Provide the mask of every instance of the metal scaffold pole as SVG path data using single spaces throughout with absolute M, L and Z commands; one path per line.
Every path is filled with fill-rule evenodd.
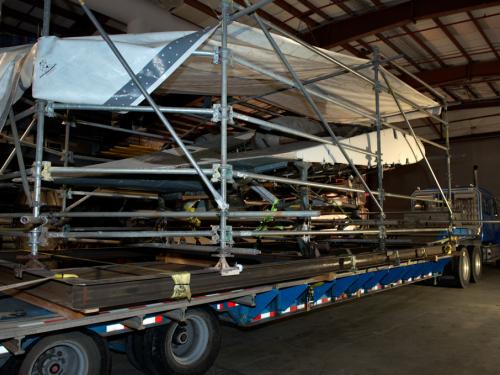
M 380 66 L 380 54 L 378 48 L 374 46 L 373 51 L 373 57 L 372 59 L 374 75 L 375 113 L 375 124 L 377 135 L 377 174 L 378 196 L 378 201 L 381 208 L 381 211 L 379 215 L 379 243 L 380 251 L 385 251 L 385 222 L 384 224 L 385 217 L 383 209 L 384 205 L 383 171 L 382 148 L 381 134 L 382 126 L 380 107 L 380 99 L 381 87 L 379 74 Z
M 41 177 L 42 169 L 44 142 L 45 108 L 46 102 L 38 99 L 36 113 L 37 120 L 36 129 L 37 127 L 35 154 L 34 171 L 34 180 L 33 215 L 35 220 L 39 218 L 41 212 L 42 198 L 42 175 Z M 41 230 L 40 226 L 35 226 L 30 233 L 30 239 L 31 255 L 34 259 L 38 254 Z M 43 25 L 41 35 L 43 37 L 48 36 L 50 31 L 50 22 L 51 0 L 44 0 L 43 19 Z
M 223 274 L 227 272 L 231 274 L 231 268 L 227 263 L 226 256 L 230 254 L 229 246 L 233 237 L 228 230 L 227 222 L 228 210 L 229 206 L 227 203 L 227 183 L 231 168 L 228 164 L 227 147 L 227 130 L 229 110 L 228 105 L 228 65 L 229 59 L 228 38 L 228 25 L 230 22 L 230 4 L 229 0 L 221 0 L 221 7 L 222 14 L 221 27 L 221 43 L 220 52 L 221 74 L 221 86 L 220 109 L 221 113 L 220 120 L 220 187 L 221 197 L 226 206 L 220 208 L 220 233 L 219 238 L 220 250 L 218 255 L 220 258 L 216 266 Z
M 442 116 L 445 121 L 443 126 L 444 130 L 446 150 L 446 159 L 447 181 L 447 199 L 450 205 L 452 203 L 452 185 L 451 162 L 451 154 L 449 132 L 449 124 L 447 116 L 448 116 L 448 108 L 447 103 L 445 98 L 443 101 L 443 109 Z M 449 234 L 451 238 L 453 229 L 453 225 L 454 219 L 452 210 L 450 210 L 449 215 Z

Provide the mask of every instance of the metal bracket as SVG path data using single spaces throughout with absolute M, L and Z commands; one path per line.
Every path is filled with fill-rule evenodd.
M 56 116 L 53 104 L 55 103 L 51 102 L 47 102 L 45 108 L 45 112 L 46 116 L 50 118 L 54 118 Z
M 256 307 L 256 296 L 254 293 L 253 295 L 249 295 L 240 297 L 232 301 L 240 305 L 246 306 L 249 307 Z
M 227 262 L 227 261 L 226 257 L 230 255 L 223 253 L 214 255 L 219 257 L 219 262 L 218 260 L 217 264 L 212 268 L 220 271 L 221 276 L 232 276 L 239 275 L 243 269 L 242 265 L 237 264 L 234 266 L 230 266 Z
M 213 109 L 211 121 L 215 123 L 220 122 L 222 118 L 221 104 L 213 104 L 212 109 Z
M 233 174 L 233 170 L 232 165 L 228 164 L 225 166 L 224 167 L 219 165 L 219 169 L 220 171 L 221 177 L 225 177 L 227 182 L 232 183 L 234 182 Z
M 138 316 L 136 317 L 132 317 L 123 321 L 122 322 L 123 325 L 131 329 L 138 330 L 142 330 L 144 329 L 143 322 L 143 316 Z
M 310 311 L 314 305 L 314 286 L 312 285 L 308 285 L 307 289 L 306 298 L 306 311 Z
M 220 164 L 216 163 L 215 162 L 212 166 L 212 171 L 211 182 L 218 182 L 222 179 L 221 178 Z
M 53 176 L 52 178 L 50 170 L 51 166 L 51 162 L 47 161 L 43 161 L 42 164 L 41 176 L 42 180 L 47 181 L 53 181 Z
M 226 230 L 224 234 L 221 233 L 221 235 L 224 235 L 227 244 L 234 244 L 233 233 L 232 226 L 230 225 L 226 225 Z
M 168 318 L 175 321 L 179 321 L 181 322 L 186 320 L 185 311 L 186 313 L 185 309 L 177 309 L 169 311 L 168 311 L 163 314 L 164 315 Z
M 220 241 L 219 230 L 219 226 L 215 225 L 212 225 L 211 228 L 211 239 L 212 243 L 217 243 Z
M 223 234 L 221 233 L 220 232 L 220 226 L 216 225 L 212 225 L 211 227 L 212 235 L 212 241 L 214 241 L 219 242 Z M 232 226 L 228 225 L 226 227 L 225 237 L 227 245 L 228 244 L 234 244 L 234 242 Z
M 23 337 L 18 337 L 2 342 L 2 344 L 8 351 L 14 355 L 18 355 L 26 353 L 22 347 L 22 339 L 24 339 L 24 335 Z
M 212 63 L 216 65 L 220 64 L 221 60 L 220 47 L 218 46 L 214 48 L 213 59 L 212 58 Z
M 223 114 L 222 113 L 222 109 L 221 104 L 213 104 L 212 108 L 212 110 L 213 108 L 211 121 L 215 123 L 221 122 Z M 227 108 L 227 112 L 226 117 L 227 115 L 228 124 L 233 125 L 235 124 L 234 117 L 234 111 L 232 106 L 228 105 Z
M 356 271 L 357 269 L 356 264 L 357 266 L 357 259 L 355 255 L 351 255 L 353 256 L 350 256 L 351 262 L 351 269 L 352 271 Z
M 234 111 L 232 106 L 228 105 L 227 109 L 228 111 L 227 115 L 228 119 L 228 124 L 233 125 L 235 124 L 234 117 Z

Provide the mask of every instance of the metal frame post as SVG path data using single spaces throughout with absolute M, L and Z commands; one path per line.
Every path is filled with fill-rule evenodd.
M 70 134 L 71 122 L 67 121 L 63 123 L 65 127 L 65 131 L 64 148 L 62 158 L 63 156 L 63 165 L 64 167 L 68 167 L 69 161 L 69 150 Z M 67 206 L 68 190 L 66 185 L 63 185 L 62 190 L 63 194 L 62 201 L 61 211 L 65 211 Z
M 452 206 L 452 185 L 451 162 L 451 153 L 449 133 L 449 124 L 447 116 L 448 116 L 448 107 L 446 99 L 443 99 L 443 110 L 442 115 L 445 121 L 444 126 L 445 143 L 446 147 L 446 153 L 445 157 L 446 159 L 447 181 L 447 191 L 448 201 Z M 449 215 L 449 236 L 451 237 L 452 234 L 454 221 L 453 210 L 450 210 Z
M 220 131 L 221 136 L 220 141 L 220 172 L 221 176 L 220 181 L 220 188 L 222 200 L 226 203 L 226 206 L 220 210 L 220 256 L 223 257 L 226 255 L 227 240 L 227 189 L 228 172 L 227 155 L 227 136 L 228 112 L 228 105 L 227 88 L 229 51 L 227 47 L 228 41 L 228 29 L 230 4 L 228 0 L 221 0 L 222 15 L 221 30 L 222 31 L 220 52 L 221 66 L 221 87 L 220 108 L 221 112 Z
M 383 171 L 382 148 L 381 136 L 382 124 L 380 106 L 380 102 L 381 86 L 379 77 L 380 65 L 380 55 L 378 47 L 374 47 L 372 61 L 374 74 L 375 114 L 375 124 L 377 136 L 377 175 L 378 197 L 378 201 L 381 208 L 381 211 L 379 215 L 379 243 L 380 251 L 385 251 L 385 236 L 386 238 L 385 230 L 386 230 L 384 221 L 385 217 L 383 210 L 384 204 Z
M 34 169 L 34 183 L 33 212 L 33 216 L 36 221 L 39 217 L 41 212 L 42 198 L 41 199 L 42 178 L 41 174 L 42 168 L 44 145 L 45 108 L 46 102 L 38 99 L 36 112 L 37 120 L 37 127 Z M 34 258 L 38 255 L 38 251 L 40 243 L 41 226 L 36 225 L 30 233 L 31 256 Z M 48 36 L 50 31 L 50 22 L 51 0 L 44 0 L 43 19 L 43 23 L 41 35 L 43 37 Z

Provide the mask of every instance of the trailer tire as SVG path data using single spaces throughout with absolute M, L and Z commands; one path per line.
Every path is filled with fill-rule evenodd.
M 194 375 L 203 374 L 211 367 L 217 356 L 220 348 L 221 342 L 220 324 L 216 316 L 211 310 L 202 308 L 195 308 L 186 310 L 186 318 L 184 322 L 172 322 L 165 326 L 152 330 L 152 340 L 151 353 L 154 366 L 158 374 L 170 373 L 182 375 Z
M 466 288 L 469 284 L 471 276 L 471 267 L 470 258 L 467 250 L 464 245 L 457 248 L 457 254 L 453 256 L 452 261 L 452 271 L 455 281 L 455 286 L 461 288 Z
M 144 337 L 146 333 L 143 331 L 131 333 L 127 338 L 126 345 L 126 355 L 131 365 L 139 371 L 146 374 L 151 374 L 146 364 L 147 362 L 146 358 L 145 343 Z
M 110 368 L 110 362 L 108 349 L 103 342 L 98 342 L 95 337 L 81 332 L 68 332 L 54 335 L 47 336 L 39 340 L 29 349 L 20 366 L 19 375 L 27 375 L 53 373 L 58 375 L 62 370 L 64 374 L 81 375 L 105 375 L 109 374 Z
M 470 281 L 473 283 L 479 283 L 480 279 L 481 279 L 483 266 L 482 263 L 482 258 L 481 249 L 475 246 L 470 246 L 467 248 L 469 256 L 471 266 Z

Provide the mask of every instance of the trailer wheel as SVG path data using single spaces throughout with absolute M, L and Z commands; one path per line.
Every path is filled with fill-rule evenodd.
M 470 281 L 473 283 L 477 283 L 479 282 L 482 275 L 482 267 L 483 269 L 481 251 L 478 247 L 474 246 L 470 246 L 467 248 L 470 260 L 471 268 Z
M 22 362 L 18 375 L 41 375 L 52 374 L 57 375 L 61 374 L 82 375 L 105 375 L 109 373 L 110 367 L 109 353 L 106 346 L 101 342 L 97 342 L 95 338 L 81 332 L 69 332 L 45 337 L 36 342 L 29 350 Z
M 457 250 L 458 254 L 454 255 L 452 259 L 452 272 L 455 279 L 455 286 L 462 288 L 466 288 L 469 284 L 471 276 L 471 264 L 468 252 L 464 246 L 460 246 Z
M 126 354 L 127 358 L 132 366 L 138 370 L 146 374 L 150 374 L 150 372 L 146 365 L 147 361 L 145 357 L 146 354 L 145 350 L 144 331 L 131 333 L 127 338 L 126 345 Z
M 194 308 L 186 310 L 186 320 L 183 322 L 173 322 L 163 327 L 153 330 L 151 351 L 153 363 L 157 373 L 187 374 L 194 375 L 205 373 L 212 365 L 219 351 L 221 342 L 220 325 L 218 319 L 211 310 L 200 308 Z

